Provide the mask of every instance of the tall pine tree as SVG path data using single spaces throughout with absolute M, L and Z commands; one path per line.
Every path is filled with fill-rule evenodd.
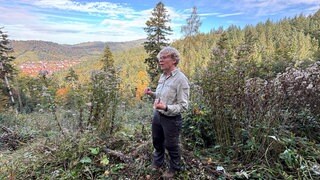
M 106 45 L 104 50 L 103 55 L 101 59 L 101 60 L 103 64 L 103 70 L 106 71 L 109 69 L 114 67 L 114 58 L 112 53 L 108 45 Z
M 166 36 L 171 34 L 172 31 L 170 26 L 166 26 L 170 21 L 169 17 L 168 12 L 162 2 L 159 2 L 153 10 L 152 12 L 152 16 L 146 23 L 147 27 L 145 28 L 144 29 L 147 34 L 147 40 L 148 41 L 144 42 L 144 47 L 146 51 L 149 55 L 149 57 L 145 59 L 145 62 L 148 66 L 148 73 L 151 79 L 151 84 L 149 85 L 153 88 L 157 87 L 156 86 L 157 80 L 156 78 L 160 71 L 158 65 L 157 55 L 160 51 L 162 47 L 167 46 L 169 45 L 168 40 L 169 40 Z
M 0 90 L 1 88 L 3 92 L 2 93 L 6 95 L 10 96 L 11 102 L 13 105 L 14 103 L 14 98 L 10 88 L 9 79 L 11 79 L 13 77 L 15 70 L 11 63 L 15 59 L 14 57 L 9 55 L 9 53 L 13 52 L 13 50 L 9 45 L 8 35 L 4 32 L 1 30 L 4 28 L 0 28 L 0 79 L 4 81 L 5 86 L 2 85 L 4 84 L 0 82 Z M 1 91 L 0 93 L 1 95 Z
M 197 13 L 197 9 L 194 5 L 191 15 L 186 20 L 186 25 L 185 25 L 181 27 L 181 31 L 184 35 L 186 43 L 183 48 L 182 52 L 184 59 L 182 66 L 183 66 L 185 73 L 192 76 L 194 72 L 194 67 L 198 67 L 201 65 L 199 64 L 195 64 L 201 62 L 202 59 L 196 59 L 196 54 L 198 50 L 198 43 L 195 42 L 197 41 L 196 37 L 199 33 L 199 29 L 202 23 L 200 19 L 200 17 Z
M 181 31 L 184 35 L 186 37 L 190 37 L 198 34 L 199 33 L 199 29 L 202 23 L 200 19 L 200 17 L 197 13 L 197 8 L 194 6 L 191 13 L 190 17 L 187 18 L 186 21 L 187 24 L 181 27 Z

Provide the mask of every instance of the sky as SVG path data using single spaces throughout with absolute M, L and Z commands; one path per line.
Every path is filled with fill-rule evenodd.
M 107 42 L 122 42 L 146 38 L 147 35 L 144 30 L 146 21 L 151 17 L 151 12 L 155 7 L 159 0 L 0 0 L 0 27 L 3 27 L 2 31 L 6 32 L 9 36 L 9 40 L 39 40 L 55 42 L 61 44 L 76 44 L 84 42 L 100 41 Z M 191 14 L 193 6 L 197 7 L 197 12 L 200 17 L 202 24 L 199 31 L 205 33 L 213 29 L 217 29 L 221 27 L 227 28 L 231 25 L 235 25 L 242 28 L 247 25 L 255 25 L 260 22 L 264 22 L 269 19 L 275 22 L 287 17 L 292 17 L 302 14 L 308 16 L 320 9 L 320 0 L 161 0 L 167 10 L 171 21 L 168 25 L 172 28 L 173 32 L 169 39 L 174 40 L 182 38 L 181 27 L 186 24 L 186 20 Z

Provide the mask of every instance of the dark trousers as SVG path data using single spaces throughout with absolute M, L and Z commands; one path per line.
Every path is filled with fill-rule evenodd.
M 173 117 L 160 114 L 158 111 L 154 111 L 154 115 L 152 123 L 152 135 L 153 145 L 155 149 L 155 151 L 153 155 L 153 164 L 159 166 L 159 167 L 163 165 L 164 161 L 165 153 L 165 148 L 168 151 L 170 159 L 170 170 L 174 170 L 177 171 L 181 169 L 180 161 L 181 159 L 181 154 L 179 146 L 179 137 L 182 125 L 182 120 L 181 115 L 173 116 Z

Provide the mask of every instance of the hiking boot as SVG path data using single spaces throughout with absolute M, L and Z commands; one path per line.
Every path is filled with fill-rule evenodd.
M 161 176 L 165 179 L 169 179 L 173 178 L 176 173 L 174 170 L 168 170 Z

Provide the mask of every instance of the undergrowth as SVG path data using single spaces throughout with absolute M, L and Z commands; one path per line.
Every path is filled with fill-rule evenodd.
M 153 172 L 150 168 L 153 148 L 151 141 L 151 110 L 148 103 L 142 103 L 124 112 L 118 120 L 125 124 L 113 136 L 100 135 L 94 126 L 88 126 L 82 131 L 77 130 L 77 115 L 73 115 L 66 111 L 58 111 L 58 116 L 64 132 L 63 136 L 52 114 L 44 113 L 22 114 L 18 115 L 7 113 L 0 116 L 0 124 L 9 129 L 20 137 L 25 137 L 25 141 L 20 141 L 15 150 L 7 148 L 0 151 L 0 179 L 160 179 L 168 164 L 158 172 Z M 226 147 L 220 146 L 214 142 L 214 133 L 209 136 L 202 132 L 212 132 L 200 123 L 209 117 L 207 109 L 193 104 L 190 108 L 197 108 L 185 114 L 185 121 L 184 130 L 188 131 L 181 136 L 182 160 L 184 169 L 174 178 L 179 179 L 311 179 L 318 179 L 320 157 L 319 144 L 304 137 L 300 137 L 288 131 L 278 131 L 278 135 L 266 137 L 268 146 L 264 152 L 256 153 L 262 143 L 255 140 L 254 136 L 250 136 L 246 141 Z M 251 155 L 263 154 L 257 157 Z M 2 129 L 1 134 L 5 133 Z M 250 156 L 252 160 L 248 160 Z

